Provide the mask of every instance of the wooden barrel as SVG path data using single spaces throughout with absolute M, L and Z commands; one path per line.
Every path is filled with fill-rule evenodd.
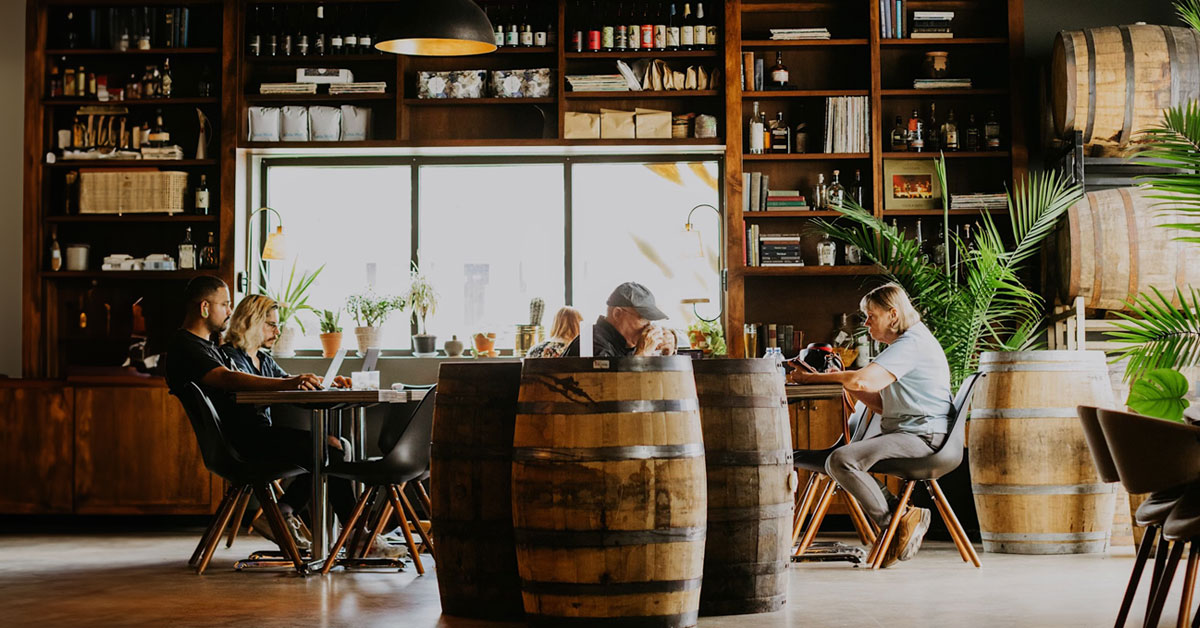
M 525 610 L 532 624 L 546 626 L 592 626 L 687 627 L 696 625 L 702 573 L 707 509 L 704 449 L 691 359 L 677 357 L 575 358 L 524 361 L 513 449 L 513 516 Z
M 1055 39 L 1051 62 L 1052 106 L 1056 130 L 1061 137 L 1080 129 L 1089 154 L 1096 156 L 1118 155 L 1140 131 L 1161 124 L 1163 110 L 1200 98 L 1200 36 L 1190 28 L 1150 25 L 1128 25 L 1059 32 Z
M 705 447 L 708 499 L 708 526 L 700 604 L 700 615 L 724 615 L 775 612 L 785 604 L 790 560 L 794 481 L 793 476 L 791 434 L 784 380 L 772 361 L 765 359 L 694 360 L 693 364 Z
M 988 375 L 978 382 L 971 409 L 969 436 L 971 481 L 985 551 L 1022 554 L 1096 553 L 1107 550 L 1114 511 L 1115 485 L 1102 483 L 1094 467 L 1075 409 L 1077 405 L 1112 407 L 1112 395 L 1103 351 L 1031 351 L 1027 352 L 986 352 L 980 358 L 980 371 Z
M 1116 188 L 1089 193 L 1069 209 L 1065 223 L 1059 231 L 1057 247 L 1060 271 L 1060 293 L 1065 303 L 1082 296 L 1086 308 L 1120 310 L 1128 308 L 1126 300 L 1155 287 L 1178 304 L 1175 295 L 1175 287 L 1200 286 L 1200 247 L 1174 239 L 1189 234 L 1179 229 L 1166 228 L 1159 225 L 1190 221 L 1182 213 L 1163 206 L 1161 200 L 1152 198 L 1153 193 L 1136 188 Z
M 521 364 L 514 362 L 445 363 L 440 366 L 432 436 L 431 475 L 432 526 L 437 537 L 436 573 L 444 614 L 487 619 L 515 619 L 524 615 L 512 525 L 511 471 L 513 433 L 516 416 Z

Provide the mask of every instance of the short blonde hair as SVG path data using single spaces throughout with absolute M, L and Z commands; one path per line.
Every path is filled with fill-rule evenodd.
M 893 282 L 878 287 L 872 290 L 863 297 L 860 303 L 860 307 L 865 314 L 869 306 L 885 312 L 895 307 L 898 314 L 897 320 L 891 327 L 891 331 L 897 334 L 902 334 L 912 326 L 920 322 L 920 316 L 913 306 L 908 295 L 899 284 Z
M 272 298 L 262 295 L 249 295 L 238 304 L 231 318 L 229 327 L 225 337 L 226 342 L 247 353 L 257 350 L 261 346 L 263 337 L 262 327 L 269 313 L 278 309 L 278 304 Z
M 556 312 L 550 332 L 550 337 L 568 343 L 572 342 L 580 333 L 580 327 L 583 316 L 577 309 L 570 307 L 562 307 Z

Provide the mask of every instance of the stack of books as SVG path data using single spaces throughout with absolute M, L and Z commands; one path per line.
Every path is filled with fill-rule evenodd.
M 311 94 L 316 94 L 318 86 L 314 83 L 261 83 L 259 93 L 265 95 Z
M 865 153 L 870 151 L 869 127 L 870 123 L 869 104 L 869 97 L 862 96 L 834 97 L 827 98 L 825 122 L 825 132 L 824 153 Z
M 972 79 L 968 78 L 941 78 L 937 79 L 914 79 L 913 84 L 913 89 L 968 89 L 972 88 Z
M 630 91 L 628 81 L 620 74 L 592 74 L 588 75 L 567 75 L 567 80 L 571 87 L 572 91 L 581 92 L 607 92 Z
M 831 38 L 829 31 L 823 28 L 775 28 L 769 29 L 770 35 L 769 39 L 783 41 L 806 40 L 827 40 Z
M 1003 209 L 1008 208 L 1008 202 L 1007 195 L 1003 193 L 989 194 L 976 193 L 972 194 L 957 194 L 951 195 L 951 210 L 968 210 L 975 209 L 980 210 Z
M 780 266 L 793 267 L 804 266 L 801 250 L 801 237 L 797 234 L 774 234 L 760 236 L 758 240 L 760 252 L 759 265 L 764 267 L 773 266 Z
M 352 83 L 334 83 L 329 85 L 329 92 L 331 95 L 344 94 L 386 93 L 387 82 L 356 82 Z
M 184 153 L 182 148 L 176 145 L 161 147 L 141 147 L 142 158 L 149 160 L 180 160 L 184 159 Z
M 766 201 L 766 211 L 803 211 L 808 209 L 805 197 L 801 195 L 798 190 L 768 190 Z
M 952 21 L 955 15 L 953 11 L 914 11 L 912 15 L 912 26 L 909 37 L 914 39 L 931 38 L 953 38 Z

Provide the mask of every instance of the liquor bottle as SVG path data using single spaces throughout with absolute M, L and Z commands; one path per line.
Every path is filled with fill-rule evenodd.
M 749 147 L 749 154 L 763 154 L 765 146 L 763 142 L 764 134 L 764 124 L 759 102 L 755 101 L 753 104 L 753 113 L 749 123 Z
M 115 48 L 119 51 L 123 52 L 128 51 L 131 41 L 128 25 L 123 25 L 121 33 L 115 43 Z
M 828 233 L 824 233 L 817 245 L 818 266 L 832 266 L 836 265 L 836 256 L 837 248 L 836 244 L 830 237 Z
M 342 34 L 341 25 L 338 19 L 339 15 L 339 11 L 336 6 L 331 8 L 331 17 L 329 51 L 330 55 L 339 55 L 344 53 L 344 40 Z
M 49 249 L 49 266 L 50 270 L 55 271 L 61 270 L 63 263 L 62 252 L 57 237 L 57 225 L 51 225 L 51 241 Z
M 770 130 L 771 143 L 770 144 L 770 152 L 782 154 L 787 154 L 791 152 L 791 132 L 789 126 L 785 121 L 783 111 L 777 113 L 777 119 L 772 122 Z
M 927 244 L 923 236 L 922 225 L 921 219 L 919 217 L 916 221 L 916 237 L 920 259 L 923 264 L 929 264 L 929 255 L 927 249 Z
M 852 243 L 846 243 L 844 247 L 845 262 L 849 265 L 857 265 L 862 264 L 863 255 L 861 249 Z
M 974 152 L 980 150 L 980 132 L 974 114 L 970 113 L 968 120 L 968 124 L 966 132 L 965 147 L 966 151 Z
M 78 24 L 76 21 L 74 11 L 68 11 L 66 18 L 65 46 L 69 49 L 74 49 L 79 47 L 79 41 Z
M 607 17 L 602 21 L 601 32 L 601 49 L 610 52 L 615 50 L 615 36 L 616 26 L 612 17 Z
M 796 125 L 793 136 L 792 149 L 794 153 L 807 153 L 807 141 L 808 137 L 806 121 L 802 120 Z M 801 109 L 800 116 L 803 116 L 803 109 Z
M 158 82 L 155 76 L 155 66 L 146 66 L 141 82 L 141 96 L 145 99 L 152 99 L 158 97 Z M 78 95 L 82 96 L 85 91 L 77 86 Z M 82 68 L 77 76 L 83 75 Z
M 619 51 L 623 51 L 628 49 L 628 25 L 625 21 L 623 7 L 623 2 L 619 2 L 617 6 L 616 18 L 616 23 L 614 29 L 614 48 Z
M 159 148 L 168 146 L 170 143 L 170 134 L 165 129 L 163 125 L 163 116 L 161 108 L 156 110 L 154 127 L 150 130 L 147 138 L 149 147 Z
M 908 150 L 915 152 L 922 152 L 924 149 L 924 131 L 923 124 L 918 110 L 914 108 L 911 117 L 908 122 L 907 132 L 908 138 Z
M 170 67 L 170 62 L 169 57 L 164 59 L 164 66 L 159 81 L 159 96 L 162 98 L 171 98 L 173 90 L 173 78 Z
M 354 16 L 353 9 L 348 6 L 345 9 L 345 16 L 343 20 L 341 29 L 344 54 L 352 55 L 358 53 L 358 35 L 357 30 L 354 24 Z
M 278 26 L 281 30 L 279 37 L 280 52 L 281 56 L 290 57 L 294 55 L 294 42 L 293 31 L 290 27 L 292 23 L 293 12 L 293 8 L 289 6 L 283 9 L 283 22 Z
M 703 2 L 697 2 L 694 28 L 693 43 L 694 48 L 698 50 L 703 50 L 708 48 L 707 38 L 708 26 L 704 13 Z
M 550 34 L 553 30 L 551 26 L 547 23 L 543 23 L 534 29 L 533 34 L 533 46 L 538 47 L 546 47 L 548 46 Z
M 576 0 L 571 13 L 573 28 L 572 33 L 571 46 L 568 50 L 578 53 L 583 51 L 586 46 L 586 30 L 584 24 L 582 4 L 580 0 Z M 502 45 L 502 39 L 496 43 Z
M 996 118 L 994 110 L 989 110 L 987 119 L 984 126 L 984 135 L 986 150 L 993 151 L 1000 150 L 1000 125 Z
M 505 34 L 503 22 L 500 16 L 500 11 L 498 8 L 494 10 L 494 15 L 489 13 L 487 5 L 484 7 L 485 15 L 489 16 L 489 20 L 493 25 L 493 32 L 494 44 L 498 47 L 504 47 L 505 43 Z
M 940 267 L 944 266 L 946 259 L 946 246 L 944 230 L 935 228 L 935 237 L 934 244 L 932 248 L 932 255 L 931 259 L 932 263 Z
M 276 29 L 278 23 L 275 12 L 275 8 L 273 5 L 270 9 L 269 24 L 267 28 L 268 33 L 266 37 L 266 52 L 267 56 L 277 56 L 279 53 L 279 47 L 278 34 Z
M 587 39 L 587 50 L 590 52 L 598 52 L 601 48 L 601 35 L 600 14 L 598 10 L 596 1 L 593 0 L 588 24 Z
M 833 172 L 833 179 L 826 189 L 825 194 L 825 204 L 828 209 L 838 209 L 842 207 L 846 196 L 846 191 L 839 179 L 840 171 L 836 169 Z
M 52 62 L 49 81 L 47 91 L 47 97 L 52 98 L 62 97 L 63 83 L 57 63 Z
M 657 6 L 654 24 L 654 48 L 661 51 L 667 49 L 666 27 L 666 20 L 664 16 L 662 2 L 659 2 Z
M 717 24 L 712 20 L 706 22 L 706 44 L 709 49 L 716 49 L 719 44 L 719 37 Z
M 250 23 L 250 31 L 248 35 L 249 52 L 250 56 L 256 57 L 261 56 L 262 50 L 261 22 L 260 7 L 255 6 L 253 16 Z
M 628 20 L 630 22 L 627 29 L 627 48 L 631 50 L 637 50 L 642 48 L 641 41 L 641 25 L 638 21 L 635 3 L 631 3 L 631 7 Z
M 818 180 L 813 189 L 811 209 L 815 211 L 824 209 L 826 205 L 825 201 L 827 189 L 823 174 L 818 174 Z
M 654 48 L 654 21 L 649 11 L 649 1 L 643 4 L 643 11 L 641 21 L 641 38 L 640 45 L 643 50 L 650 50 Z
M 958 128 L 955 120 L 954 111 L 950 110 L 946 122 L 943 123 L 939 133 L 941 137 L 941 145 L 944 151 L 957 151 L 960 149 Z
M 904 123 L 901 116 L 897 115 L 895 126 L 891 134 L 890 145 L 891 151 L 898 152 L 904 152 L 908 150 L 908 133 L 907 128 Z
M 327 50 L 326 31 L 327 27 L 324 14 L 324 9 L 323 5 L 319 4 L 316 9 L 316 13 L 315 22 L 313 30 L 313 38 L 311 42 L 311 47 L 314 53 L 318 56 L 323 56 L 327 54 Z
M 770 69 L 770 85 L 778 89 L 784 89 L 787 87 L 790 77 L 789 69 L 784 64 L 782 58 L 782 51 L 777 51 L 777 55 L 776 64 Z
M 522 23 L 520 33 L 520 45 L 523 47 L 533 47 L 534 43 L 534 32 L 532 24 L 528 19 L 527 14 Z
M 87 86 L 85 66 L 81 65 L 76 69 L 75 80 L 75 96 L 80 97 L 85 97 L 86 95 Z
M 197 255 L 196 246 L 193 241 L 191 235 L 191 227 L 186 227 L 185 238 L 179 245 L 178 250 L 179 254 L 178 267 L 181 270 L 194 270 L 197 266 Z
M 940 146 L 939 137 L 939 126 L 936 120 L 935 104 L 930 103 L 930 116 L 927 122 L 923 126 L 925 138 L 924 149 L 929 152 L 937 152 Z
M 216 250 L 216 246 L 213 232 L 208 232 L 206 244 L 200 249 L 199 262 L 200 269 L 215 269 L 219 266 Z
M 196 95 L 199 97 L 211 97 L 213 94 L 213 78 L 208 64 L 202 65 L 200 76 L 197 83 L 197 90 Z
M 691 12 L 690 3 L 686 2 L 684 3 L 682 23 L 680 34 L 680 50 L 694 50 L 694 21 Z
M 678 50 L 680 47 L 680 29 L 678 19 L 677 7 L 675 2 L 671 2 L 669 8 L 669 13 L 666 36 L 667 50 Z
M 510 47 L 515 47 L 520 45 L 520 26 L 518 23 L 518 17 L 515 3 L 511 3 L 506 29 L 505 44 Z
M 864 207 L 864 188 L 861 176 L 861 169 L 856 169 L 853 183 L 848 192 L 850 196 L 859 207 Z
M 210 212 L 210 197 L 206 174 L 201 174 L 199 183 L 194 192 L 195 208 L 197 215 L 207 216 Z
M 374 38 L 372 34 L 373 26 L 376 22 L 372 21 L 369 12 L 369 7 L 363 5 L 362 10 L 362 21 L 360 30 L 358 34 L 358 46 L 360 54 L 372 54 L 376 52 L 374 48 Z

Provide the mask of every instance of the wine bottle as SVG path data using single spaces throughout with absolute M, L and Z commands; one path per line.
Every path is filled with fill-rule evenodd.
M 154 126 L 150 131 L 147 138 L 149 147 L 159 148 L 168 146 L 170 143 L 170 133 L 164 129 L 163 120 L 162 108 L 156 109 Z
M 159 87 L 158 91 L 161 98 L 171 98 L 173 90 L 173 78 L 170 66 L 170 57 L 164 59 L 164 64 L 162 72 L 159 78 Z
M 574 26 L 572 33 L 571 47 L 570 50 L 577 53 L 583 52 L 587 44 L 586 37 L 586 29 L 581 0 L 576 0 L 571 15 Z M 498 46 L 502 43 L 498 41 Z
M 649 50 L 654 49 L 654 22 L 649 9 L 649 2 L 645 2 L 643 8 L 641 27 L 641 40 L 640 44 L 642 49 Z
M 74 49 L 79 47 L 79 41 L 78 24 L 75 17 L 74 11 L 68 11 L 66 19 L 65 46 L 69 49 Z
M 514 47 L 520 45 L 520 28 L 518 22 L 518 16 L 514 2 L 510 6 L 505 35 L 505 46 Z
M 294 39 L 292 26 L 293 8 L 289 6 L 283 9 L 283 21 L 278 27 L 282 30 L 279 36 L 280 48 L 280 54 L 286 57 L 290 57 L 294 55 L 294 49 L 293 45 Z
M 339 55 L 344 53 L 344 41 L 341 28 L 342 26 L 339 20 L 339 10 L 336 6 L 331 8 L 331 32 L 329 44 L 329 52 L 333 55 Z
M 311 51 L 311 40 L 308 27 L 308 18 L 304 9 L 298 9 L 299 17 L 295 24 L 294 47 L 296 54 L 300 56 L 308 56 Z
M 764 125 L 759 102 L 755 101 L 753 104 L 753 114 L 749 121 L 748 142 L 748 149 L 750 154 L 763 154 L 765 149 L 764 142 Z M 685 12 L 687 11 L 686 4 L 685 5 Z
M 194 270 L 197 266 L 196 246 L 191 237 L 191 227 L 187 227 L 184 240 L 179 244 L 178 249 L 179 254 L 178 267 L 181 270 Z
M 325 20 L 323 4 L 319 4 L 316 9 L 315 23 L 313 31 L 314 35 L 311 44 L 314 53 L 318 56 L 323 56 L 327 54 L 327 43 L 326 39 L 327 25 Z
M 529 12 L 528 1 L 523 5 L 523 14 L 520 29 L 520 45 L 523 47 L 532 47 L 534 44 L 534 33 L 532 23 L 529 17 Z
M 201 174 L 199 185 L 196 187 L 194 195 L 195 199 L 195 209 L 197 215 L 207 216 L 210 212 L 210 197 L 206 174 Z
M 697 2 L 694 28 L 693 43 L 694 49 L 703 50 L 708 48 L 707 39 L 707 32 L 708 28 L 704 14 L 703 2 Z
M 614 31 L 614 48 L 618 51 L 623 51 L 628 49 L 628 25 L 625 21 L 623 7 L 623 2 L 619 2 L 617 6 L 616 19 L 616 23 Z
M 269 33 L 267 36 L 267 55 L 273 57 L 279 55 L 279 45 L 277 29 L 277 20 L 274 5 L 270 9 L 269 25 L 267 29 Z
M 675 2 L 670 2 L 669 14 L 666 37 L 667 50 L 678 50 L 680 46 L 680 30 L 678 22 L 677 8 Z
M 955 121 L 954 111 L 950 109 L 946 122 L 943 123 L 939 131 L 940 135 L 941 145 L 945 151 L 959 151 L 959 135 L 957 125 Z
M 611 16 L 605 16 L 601 23 L 601 50 L 609 52 L 615 50 L 615 35 L 616 27 L 614 20 Z
M 1000 150 L 1001 145 L 1000 136 L 1000 126 L 994 110 L 989 110 L 988 115 L 984 127 L 985 150 L 994 151 Z
M 593 0 L 588 24 L 587 39 L 587 50 L 590 52 L 598 52 L 601 48 L 601 26 L 600 22 L 601 18 L 597 5 L 596 0 Z
M 682 24 L 680 34 L 680 50 L 694 50 L 694 23 L 691 12 L 690 3 L 684 2 Z
M 974 113 L 970 113 L 969 116 L 965 142 L 966 150 L 972 152 L 980 150 L 980 134 Z
M 372 26 L 376 23 L 371 20 L 368 6 L 362 6 L 362 20 L 358 40 L 359 53 L 364 54 L 371 54 L 375 52 L 373 45 L 374 39 L 372 32 Z
M 786 89 L 790 79 L 790 72 L 786 65 L 784 65 L 782 57 L 782 51 L 777 51 L 777 57 L 776 64 L 770 69 L 770 84 L 777 89 Z
M 666 22 L 663 13 L 663 9 L 662 2 L 658 2 L 654 23 L 654 48 L 661 51 L 667 49 L 666 34 Z
M 354 23 L 354 15 L 352 7 L 346 5 L 345 10 L 345 15 L 342 26 L 344 54 L 352 55 L 358 53 L 358 38 L 357 29 Z
M 261 56 L 262 50 L 261 22 L 260 7 L 255 6 L 253 16 L 250 22 L 250 31 L 248 35 L 249 52 L 250 56 L 256 57 Z
M 50 270 L 55 271 L 61 270 L 63 263 L 62 252 L 57 237 L 57 225 L 51 225 L 51 241 L 49 249 L 49 266 Z
M 628 49 L 633 50 L 641 49 L 641 26 L 637 23 L 636 3 L 632 2 L 628 20 L 630 23 L 627 30 L 628 45 Z
M 215 269 L 219 266 L 216 250 L 215 237 L 213 232 L 208 232 L 206 244 L 201 248 L 199 258 L 199 267 L 203 269 Z

